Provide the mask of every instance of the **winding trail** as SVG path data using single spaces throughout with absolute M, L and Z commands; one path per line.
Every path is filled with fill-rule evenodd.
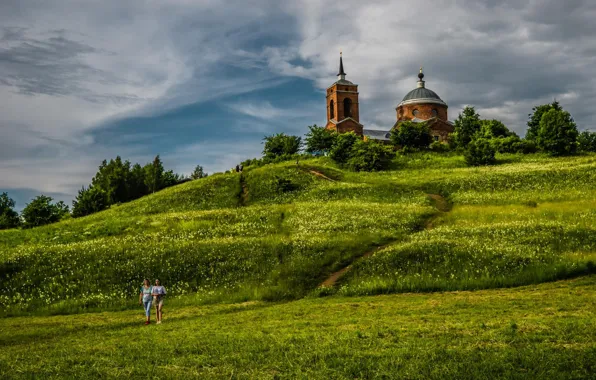
M 323 281 L 319 287 L 324 288 L 329 288 L 334 287 L 337 282 L 350 270 L 355 262 L 359 260 L 365 259 L 373 255 L 377 252 L 395 243 L 397 241 L 392 241 L 386 244 L 369 251 L 360 256 L 356 257 L 349 265 L 333 273 L 324 281 Z M 451 205 L 444 197 L 438 194 L 426 194 L 431 200 L 434 206 L 439 211 L 424 222 L 424 230 L 428 230 L 434 228 L 433 222 L 441 215 L 451 210 Z

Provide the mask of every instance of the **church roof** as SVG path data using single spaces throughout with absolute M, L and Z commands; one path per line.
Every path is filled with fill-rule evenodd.
M 407 104 L 434 103 L 446 106 L 448 105 L 433 91 L 425 87 L 424 75 L 421 68 L 418 76 L 419 80 L 418 79 L 417 87 L 409 92 L 403 99 L 397 107 Z
M 369 138 L 370 139 L 386 141 L 390 141 L 390 131 L 375 130 L 367 129 L 363 129 L 363 135 Z

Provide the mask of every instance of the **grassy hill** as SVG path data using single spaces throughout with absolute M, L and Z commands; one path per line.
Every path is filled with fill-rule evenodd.
M 478 168 L 466 168 L 461 157 L 421 153 L 396 160 L 394 171 L 375 173 L 344 172 L 325 159 L 278 164 L 192 181 L 94 215 L 30 230 L 0 231 L 0 307 L 6 314 L 38 310 L 57 312 L 131 305 L 143 277 L 160 278 L 180 303 L 296 299 L 311 294 L 365 295 L 395 292 L 465 290 L 532 284 L 593 273 L 596 249 L 596 155 L 554 158 L 537 155 L 500 157 L 500 165 Z M 332 288 L 320 289 L 319 285 L 331 274 L 354 263 Z M 449 205 L 441 211 L 437 198 Z
M 393 171 L 374 173 L 347 173 L 323 158 L 272 165 L 195 180 L 90 216 L 29 230 L 0 231 L 0 309 L 4 316 L 0 329 L 0 371 L 4 378 L 43 378 L 146 377 L 148 372 L 158 378 L 406 378 L 410 379 L 593 378 L 596 368 L 595 304 L 596 220 L 596 155 L 556 158 L 537 155 L 500 155 L 498 166 L 467 168 L 460 156 L 420 154 L 396 158 Z M 142 277 L 159 278 L 169 291 L 163 325 L 142 326 L 143 316 L 135 301 Z

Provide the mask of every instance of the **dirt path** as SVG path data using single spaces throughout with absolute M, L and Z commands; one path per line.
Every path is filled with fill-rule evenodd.
M 240 206 L 245 206 L 247 202 L 248 198 L 248 188 L 245 181 L 243 173 L 240 173 L 240 182 L 242 190 L 239 201 L 240 201 Z
M 365 259 L 396 242 L 392 241 L 367 252 L 361 256 L 355 258 L 351 264 L 331 274 L 326 280 L 321 283 L 320 287 L 333 287 L 352 267 L 353 263 L 359 260 Z M 427 194 L 439 212 L 430 217 L 424 224 L 424 229 L 427 230 L 433 228 L 433 222 L 444 213 L 451 210 L 451 206 L 445 198 L 437 194 Z

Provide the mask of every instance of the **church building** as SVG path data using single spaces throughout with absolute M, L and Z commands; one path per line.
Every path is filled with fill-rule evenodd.
M 411 121 L 416 123 L 425 122 L 430 128 L 434 141 L 447 142 L 448 135 L 454 131 L 454 126 L 448 119 L 447 112 L 448 106 L 436 93 L 425 86 L 424 75 L 421 67 L 418 77 L 417 87 L 408 93 L 396 107 L 396 123 L 387 131 L 365 129 L 359 120 L 358 85 L 345 79 L 346 75 L 344 70 L 343 59 L 340 52 L 340 62 L 338 80 L 327 89 L 327 121 L 326 128 L 340 133 L 353 132 L 364 138 L 388 142 L 390 137 L 390 130 L 394 129 L 399 128 L 400 122 Z

